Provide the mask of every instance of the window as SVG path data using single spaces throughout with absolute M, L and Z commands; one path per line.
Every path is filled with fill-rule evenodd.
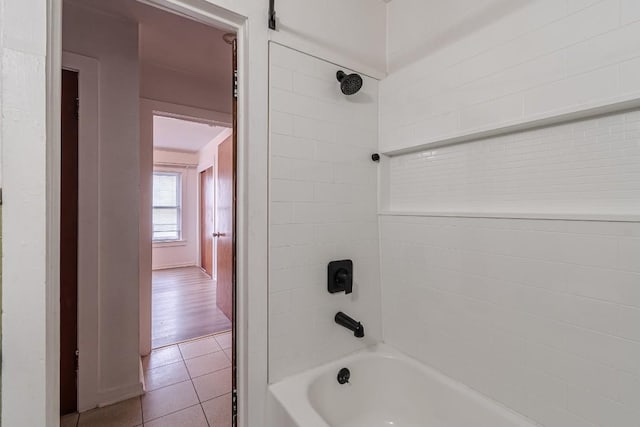
M 181 174 L 168 172 L 155 172 L 153 175 L 153 241 L 173 241 L 181 239 Z

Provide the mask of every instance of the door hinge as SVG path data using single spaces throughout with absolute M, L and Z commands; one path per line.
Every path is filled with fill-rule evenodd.
M 74 367 L 77 372 L 79 369 L 79 351 L 80 350 L 76 349 L 74 355 L 75 355 L 74 360 Z
M 238 71 L 236 68 L 233 73 L 233 94 L 234 98 L 238 99 Z
M 238 403 L 237 400 L 237 390 L 235 387 L 232 391 L 232 425 L 233 427 L 237 426 Z
M 79 118 L 79 108 L 80 110 L 79 98 L 76 98 L 75 103 L 75 113 L 74 111 L 75 119 L 78 120 Z

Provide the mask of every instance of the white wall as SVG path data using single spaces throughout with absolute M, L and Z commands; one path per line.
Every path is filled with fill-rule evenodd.
M 2 221 L 2 390 L 2 425 L 46 425 L 46 412 L 58 407 L 58 399 L 47 399 L 47 389 L 57 385 L 52 369 L 59 367 L 57 354 L 46 347 L 47 338 L 56 338 L 46 328 L 49 316 L 58 313 L 50 311 L 47 302 L 60 297 L 47 286 L 45 257 L 48 246 L 45 238 L 51 230 L 47 226 L 47 155 L 44 135 L 46 127 L 45 104 L 47 90 L 45 85 L 46 21 L 46 3 L 33 1 L 17 2 L 2 0 L 0 4 L 0 109 L 0 136 L 3 196 Z M 24 260 L 30 260 L 30 268 L 24 268 Z M 29 402 L 33 410 L 28 410 L 24 402 Z M 56 329 L 57 321 L 51 320 L 52 326 Z
M 386 5 L 384 0 L 354 0 L 347 2 L 336 0 L 321 2 L 302 2 L 298 0 L 281 0 L 276 4 L 279 32 L 273 34 L 273 39 L 338 64 L 348 64 L 362 72 L 381 77 L 385 71 L 386 35 L 384 29 L 386 25 Z
M 199 265 L 199 225 L 198 220 L 199 204 L 198 200 L 199 192 L 198 174 L 196 170 L 198 159 L 197 153 L 188 153 L 163 150 L 154 150 L 154 171 L 165 172 L 176 172 L 181 174 L 182 190 L 182 237 L 180 242 L 153 243 L 152 256 L 152 269 L 161 269 Z
M 284 377 L 350 353 L 381 338 L 378 230 L 376 218 L 377 194 L 377 165 L 369 159 L 377 144 L 377 80 L 365 77 L 363 90 L 349 98 L 341 93 L 335 77 L 338 66 L 272 43 L 270 50 L 271 151 L 270 168 L 269 346 L 269 380 L 274 383 Z M 327 265 L 330 260 L 352 259 L 354 263 L 354 294 L 328 294 L 327 289 Z M 365 339 L 354 338 L 353 333 L 334 323 L 333 318 L 339 310 L 362 322 L 365 328 Z
M 429 54 L 413 61 L 415 53 L 404 58 L 401 54 L 410 27 L 405 24 L 420 16 L 436 16 L 444 8 L 444 16 L 456 16 L 451 6 L 435 6 L 431 3 L 406 0 L 395 0 L 389 4 L 389 25 L 388 32 L 391 75 L 381 83 L 381 149 L 385 151 L 418 145 L 503 126 L 518 124 L 626 100 L 637 100 L 640 96 L 640 46 L 636 41 L 640 36 L 640 9 L 634 0 L 592 0 L 561 2 L 550 0 L 522 2 L 482 2 L 484 6 L 472 10 L 472 19 L 462 24 L 465 29 L 476 27 L 472 33 L 460 35 L 454 31 L 443 34 L 426 34 L 422 43 L 432 47 L 424 52 Z
M 98 283 L 93 284 L 98 290 L 98 373 L 98 388 L 94 396 L 83 396 L 81 409 L 122 399 L 142 392 L 139 374 L 138 330 L 131 325 L 137 325 L 139 317 L 138 289 L 139 277 L 138 238 L 139 198 L 138 185 L 139 181 L 138 44 L 137 24 L 125 21 L 72 4 L 64 4 L 63 45 L 66 51 L 96 58 L 99 63 L 100 107 L 99 164 L 98 189 L 92 189 L 99 192 L 99 268 Z
M 393 0 L 388 7 L 387 23 L 388 27 L 387 52 L 387 70 L 392 73 L 439 50 L 457 42 L 482 28 L 527 5 L 532 0 L 451 0 L 444 2 L 426 2 L 422 0 Z

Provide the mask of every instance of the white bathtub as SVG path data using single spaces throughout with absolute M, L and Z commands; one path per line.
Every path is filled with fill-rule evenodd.
M 385 345 L 380 345 L 375 348 L 362 351 L 337 361 L 286 379 L 270 386 L 271 427 L 483 427 L 536 427 L 531 421 L 503 407 L 463 385 Z M 337 372 L 344 367 L 350 370 L 351 376 L 349 384 L 340 385 L 337 380 Z

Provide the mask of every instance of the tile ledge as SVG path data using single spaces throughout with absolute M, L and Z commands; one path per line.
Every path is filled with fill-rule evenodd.
M 456 144 L 465 143 L 512 133 L 521 132 L 537 128 L 554 126 L 573 121 L 584 120 L 599 116 L 620 113 L 640 108 L 640 92 L 632 93 L 593 102 L 570 106 L 552 111 L 532 115 L 509 121 L 496 123 L 472 129 L 461 129 L 450 134 L 435 136 L 423 142 L 409 144 L 405 146 L 391 146 L 380 149 L 380 154 L 390 157 L 414 153 Z M 385 141 L 380 141 L 383 148 Z
M 583 221 L 606 222 L 640 222 L 640 214 L 596 213 L 591 214 L 583 213 L 559 212 L 538 212 L 534 213 L 516 212 L 469 211 L 379 211 L 378 216 L 404 216 L 427 217 L 450 217 L 473 218 L 517 219 L 548 220 Z

